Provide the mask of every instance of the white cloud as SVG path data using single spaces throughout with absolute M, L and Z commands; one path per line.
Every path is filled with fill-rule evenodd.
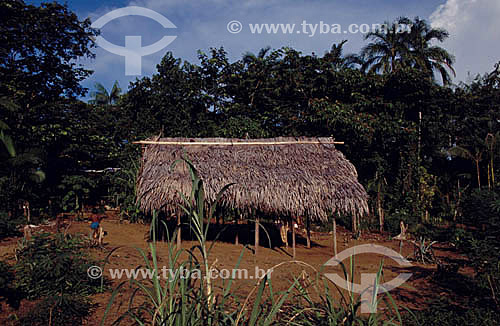
M 448 0 L 438 7 L 430 17 L 432 27 L 445 29 L 450 33 L 450 37 L 443 45 L 447 50 L 456 56 L 456 61 L 455 68 L 457 72 L 457 76 L 456 81 L 467 81 L 468 72 L 474 75 L 492 71 L 494 64 L 500 60 L 500 34 L 497 33 L 500 28 L 500 1 L 496 0 Z

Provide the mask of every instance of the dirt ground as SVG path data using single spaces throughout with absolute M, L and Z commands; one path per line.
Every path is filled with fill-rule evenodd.
M 246 297 L 256 285 L 255 267 L 266 270 L 279 265 L 271 274 L 271 280 L 274 291 L 283 290 L 289 287 L 294 277 L 298 277 L 304 280 L 312 280 L 320 273 L 336 273 L 343 276 L 340 267 L 327 267 L 323 266 L 333 255 L 333 242 L 331 233 L 314 233 L 312 237 L 313 245 L 310 249 L 306 248 L 301 238 L 296 249 L 296 261 L 304 262 L 312 267 L 306 267 L 298 263 L 292 263 L 292 248 L 278 247 L 270 248 L 260 247 L 256 257 L 253 252 L 253 245 L 245 250 L 244 246 L 222 241 L 216 242 L 210 255 L 210 261 L 218 270 L 235 268 L 238 259 L 244 249 L 243 260 L 238 268 L 248 270 L 249 279 L 234 281 L 233 289 L 238 296 Z M 390 291 L 397 303 L 413 309 L 423 309 L 428 301 L 443 296 L 448 297 L 457 302 L 467 293 L 461 293 L 461 285 L 443 280 L 437 281 L 435 276 L 437 265 L 423 265 L 411 260 L 412 267 L 403 267 L 388 257 L 384 258 L 384 281 L 388 281 L 402 273 L 412 273 L 411 279 L 402 286 Z M 109 269 L 133 269 L 139 266 L 144 266 L 144 260 L 137 248 L 148 251 L 148 242 L 144 239 L 149 229 L 148 225 L 121 223 L 118 219 L 108 218 L 103 221 L 102 226 L 108 233 L 104 240 L 104 249 L 91 249 L 91 255 L 102 260 L 107 257 L 113 248 L 119 248 L 112 252 L 103 274 L 109 278 Z M 375 244 L 384 246 L 399 252 L 399 241 L 389 239 L 387 235 L 365 233 L 360 240 L 351 239 L 351 234 L 339 227 L 338 234 L 338 252 L 357 245 L 366 244 Z M 360 254 L 355 257 L 355 275 L 354 283 L 359 283 L 361 273 L 376 273 L 383 257 L 376 254 Z M 111 296 L 111 291 L 92 297 L 98 308 L 88 321 L 88 325 L 98 325 Z M 462 262 L 466 259 L 446 244 L 436 244 L 436 256 L 444 262 Z M 123 310 L 131 291 L 126 291 L 117 297 L 111 311 L 111 317 L 106 321 L 107 326 Z M 15 246 L 18 239 L 6 239 L 0 243 L 0 258 L 12 260 Z M 73 222 L 69 229 L 70 233 L 90 234 L 89 222 Z M 166 253 L 169 246 L 164 242 L 158 242 L 159 266 L 166 265 Z M 412 256 L 414 246 L 406 241 L 401 251 L 404 257 Z M 4 324 L 3 318 L 14 312 L 5 307 L 0 315 L 0 324 Z M 472 271 L 468 268 L 461 267 L 458 276 L 471 275 Z M 183 249 L 191 249 L 196 243 L 192 241 L 183 241 L 182 245 Z M 114 288 L 127 278 L 112 280 Z M 344 263 L 348 265 L 350 260 L 346 259 Z

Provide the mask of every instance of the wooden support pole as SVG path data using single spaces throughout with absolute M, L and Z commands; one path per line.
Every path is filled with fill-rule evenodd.
M 292 218 L 291 222 L 292 221 L 291 225 L 292 229 L 292 241 L 293 255 L 293 259 L 297 258 L 296 257 L 296 236 L 295 223 Z
M 255 236 L 254 243 L 255 251 L 255 255 L 256 257 L 258 253 L 259 243 L 259 231 L 260 227 L 259 222 L 259 217 L 256 217 L 255 222 Z
M 285 239 L 285 243 L 287 250 L 289 246 L 288 236 L 288 232 L 290 227 L 290 225 L 289 221 L 286 221 L 283 226 L 284 227 Z
M 227 146 L 250 145 L 279 145 L 302 144 L 344 144 L 344 142 L 328 141 L 288 141 L 264 142 L 260 141 L 240 142 L 205 142 L 201 141 L 197 142 L 191 142 L 169 141 L 150 141 L 147 140 L 143 141 L 136 141 L 132 144 L 155 145 L 171 145 L 194 146 L 200 146 L 204 145 L 213 146 Z
M 180 248 L 181 246 L 181 214 L 182 213 L 178 212 L 177 217 L 177 247 Z
M 311 227 L 310 223 L 310 219 L 308 215 L 306 218 L 306 232 L 307 248 L 310 249 L 311 247 L 311 232 L 310 227 Z
M 334 215 L 333 218 L 333 240 L 334 254 L 336 257 L 337 253 L 337 239 L 336 224 L 336 220 Z
M 355 236 L 356 237 L 357 237 L 357 233 L 358 229 L 357 226 L 357 222 L 356 215 L 353 215 L 352 218 L 352 231 Z
M 239 221 L 241 220 L 237 219 L 235 225 L 236 226 L 235 229 L 235 244 L 238 245 L 239 245 Z M 242 218 L 240 214 L 240 219 Z

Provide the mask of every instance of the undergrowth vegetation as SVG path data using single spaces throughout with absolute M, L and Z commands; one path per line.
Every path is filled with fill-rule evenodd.
M 21 242 L 17 251 L 17 257 L 18 261 L 15 266 L 16 280 L 17 286 L 26 294 L 28 299 L 36 299 L 57 294 L 73 294 L 83 296 L 94 294 L 99 292 L 101 283 L 88 277 L 87 272 L 89 267 L 97 264 L 97 262 L 90 258 L 85 249 L 84 244 L 84 238 L 76 236 L 65 236 L 61 233 L 53 235 L 46 233 L 39 233 L 34 235 L 32 239 Z
M 11 307 L 17 309 L 23 299 L 35 302 L 34 306 L 20 316 L 13 315 L 13 324 L 28 325 L 81 325 L 83 321 L 88 318 L 94 307 L 89 296 L 100 292 L 104 289 L 102 281 L 89 278 L 87 270 L 90 266 L 99 265 L 99 262 L 93 259 L 88 255 L 85 244 L 85 239 L 79 236 L 68 236 L 63 234 L 35 233 L 30 240 L 22 239 L 16 249 L 16 261 L 13 265 L 0 261 L 0 283 L 1 295 Z

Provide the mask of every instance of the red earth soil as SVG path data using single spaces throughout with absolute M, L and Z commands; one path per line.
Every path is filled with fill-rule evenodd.
M 249 280 L 234 280 L 232 288 L 235 294 L 244 298 L 256 287 L 255 267 L 265 270 L 277 266 L 272 273 L 271 280 L 274 291 L 284 290 L 289 287 L 294 277 L 298 277 L 303 283 L 310 285 L 318 274 L 336 273 L 343 277 L 340 267 L 323 266 L 333 255 L 332 235 L 325 233 L 312 233 L 313 246 L 309 250 L 300 240 L 296 250 L 296 261 L 304 262 L 310 266 L 292 262 L 292 248 L 278 247 L 271 248 L 259 247 L 258 257 L 253 254 L 253 246 L 249 245 L 247 249 L 242 245 L 219 241 L 215 243 L 210 256 L 210 263 L 219 270 L 235 268 L 239 255 L 245 250 L 239 269 L 248 269 Z M 448 284 L 436 278 L 437 265 L 424 265 L 411 260 L 412 267 L 403 267 L 389 257 L 384 257 L 384 281 L 390 280 L 404 272 L 412 274 L 411 278 L 403 285 L 390 292 L 398 304 L 413 309 L 424 309 L 428 301 L 444 295 L 459 304 L 466 294 L 460 292 L 460 284 Z M 132 269 L 144 265 L 144 259 L 136 248 L 148 251 L 148 242 L 144 239 L 149 229 L 148 225 L 121 223 L 115 216 L 111 215 L 101 223 L 107 234 L 104 241 L 104 249 L 91 249 L 91 255 L 99 259 L 104 259 L 113 248 L 120 247 L 109 256 L 109 262 L 104 269 L 104 275 L 109 277 L 109 268 Z M 361 239 L 353 241 L 349 232 L 342 228 L 338 228 L 338 251 L 362 244 L 375 244 L 387 247 L 399 252 L 399 241 L 390 240 L 388 236 L 372 233 L 364 233 Z M 355 274 L 354 283 L 359 283 L 361 273 L 376 273 L 383 256 L 376 254 L 360 254 L 355 256 Z M 98 307 L 86 323 L 88 325 L 99 325 L 111 296 L 111 290 L 91 297 Z M 443 262 L 465 262 L 465 258 L 447 244 L 436 244 L 435 249 L 436 256 Z M 126 290 L 116 298 L 109 317 L 105 324 L 109 325 L 124 309 L 133 290 Z M 14 262 L 14 250 L 18 239 L 7 239 L 0 242 L 0 259 Z M 6 317 L 14 313 L 19 316 L 33 306 L 32 302 L 23 301 L 20 311 L 14 311 L 4 304 L 0 313 L 0 325 L 8 325 Z M 87 235 L 91 232 L 88 222 L 72 222 L 68 233 L 81 233 Z M 166 254 L 169 245 L 164 242 L 157 242 L 159 266 L 166 264 Z M 413 253 L 413 244 L 404 241 L 402 252 L 403 257 L 411 257 Z M 472 272 L 471 268 L 463 267 L 459 271 L 460 276 L 470 276 Z M 189 249 L 196 245 L 195 241 L 183 241 L 182 248 Z M 123 278 L 112 280 L 112 288 L 127 279 Z M 343 261 L 348 266 L 349 258 Z M 221 285 L 219 280 L 215 285 Z M 340 298 L 338 294 L 333 295 Z

